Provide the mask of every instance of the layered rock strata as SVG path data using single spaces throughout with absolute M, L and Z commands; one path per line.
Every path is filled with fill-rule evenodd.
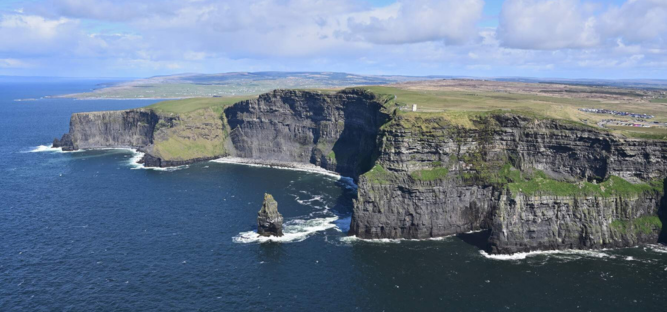
M 550 249 L 622 247 L 657 241 L 661 228 L 660 214 L 665 210 L 664 180 L 667 175 L 667 142 L 625 138 L 591 127 L 571 122 L 508 112 L 467 113 L 458 115 L 405 113 L 394 110 L 386 99 L 360 89 L 349 89 L 335 93 L 277 90 L 226 108 L 222 113 L 209 109 L 183 114 L 160 114 L 147 109 L 113 112 L 74 114 L 70 124 L 70 132 L 53 143 L 67 149 L 110 147 L 131 147 L 146 152 L 144 161 L 147 166 L 173 166 L 224 156 L 233 156 L 260 161 L 310 163 L 358 180 L 358 197 L 355 202 L 350 233 L 363 238 L 430 238 L 481 230 L 489 231 L 488 252 L 505 253 Z
M 276 236 L 278 237 L 283 236 L 283 219 L 282 215 L 278 211 L 278 203 L 276 202 L 271 194 L 265 194 L 263 203 L 262 207 L 258 213 L 257 221 L 258 227 L 258 234 L 262 236 Z

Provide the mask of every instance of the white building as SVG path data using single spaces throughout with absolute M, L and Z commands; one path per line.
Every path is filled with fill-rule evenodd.
M 412 111 L 415 112 L 417 111 L 417 106 L 418 105 L 414 104 L 412 106 Z

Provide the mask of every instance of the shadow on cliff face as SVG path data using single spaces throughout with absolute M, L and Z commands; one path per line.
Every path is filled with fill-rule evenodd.
M 658 241 L 663 244 L 667 244 L 667 177 L 663 181 L 663 194 L 660 207 L 658 211 L 658 215 L 662 223 L 662 228 L 659 237 Z
M 344 127 L 342 132 L 332 149 L 335 154 L 337 166 L 335 171 L 346 176 L 353 177 L 357 182 L 358 176 L 368 171 L 373 167 L 379 153 L 378 138 L 381 125 L 388 121 L 390 116 L 381 111 L 382 105 L 373 98 L 369 99 L 364 97 L 345 105 L 344 110 L 345 116 Z
M 487 250 L 489 245 L 489 239 L 491 234 L 491 230 L 482 230 L 482 231 L 471 233 L 466 233 L 458 234 L 457 237 L 466 243 L 474 246 L 482 250 Z

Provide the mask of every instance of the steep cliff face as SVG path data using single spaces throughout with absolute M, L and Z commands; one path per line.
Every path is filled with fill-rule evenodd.
M 661 229 L 661 222 L 657 214 L 663 194 L 654 190 L 641 193 L 623 196 L 604 197 L 596 196 L 568 196 L 512 194 L 508 192 L 501 196 L 498 207 L 494 212 L 489 251 L 495 253 L 509 253 L 540 250 L 565 249 L 594 249 L 633 246 L 644 243 L 657 242 Z
M 117 111 L 111 111 L 73 114 L 70 120 L 70 132 L 59 141 L 54 141 L 54 146 L 58 147 L 62 146 L 66 150 L 97 148 L 138 148 L 147 146 L 152 144 L 154 129 L 159 119 L 158 115 L 150 110 L 137 109 L 139 110 Z
M 663 194 L 661 187 L 646 182 L 667 175 L 665 158 L 667 143 L 622 139 L 586 126 L 546 119 L 530 118 L 504 112 L 472 117 L 472 124 L 464 127 L 453 124 L 448 119 L 435 116 L 400 116 L 383 127 L 379 135 L 379 155 L 375 167 L 359 179 L 359 189 L 351 226 L 351 233 L 364 238 L 422 238 L 456 234 L 479 229 L 490 229 L 489 251 L 497 253 L 509 253 L 529 250 L 626 246 L 657 241 L 660 228 L 657 214 Z M 632 185 L 620 176 L 638 184 Z
M 230 137 L 233 147 L 229 154 L 239 157 L 270 161 L 310 163 L 349 176 L 355 177 L 369 169 L 376 149 L 378 128 L 390 117 L 382 111 L 382 103 L 374 94 L 359 90 L 347 90 L 332 94 L 285 90 L 275 90 L 256 99 L 238 103 L 226 109 L 225 114 L 231 130 Z
M 109 148 L 134 148 L 146 153 L 141 161 L 147 167 L 163 167 L 184 165 L 199 161 L 212 159 L 226 155 L 225 148 L 226 141 L 229 131 L 221 111 L 217 112 L 210 108 L 206 108 L 183 114 L 160 114 L 148 109 L 139 109 L 123 111 L 111 111 L 73 114 L 70 121 L 70 131 L 59 140 L 54 140 L 54 147 L 61 147 L 67 151 L 82 149 Z

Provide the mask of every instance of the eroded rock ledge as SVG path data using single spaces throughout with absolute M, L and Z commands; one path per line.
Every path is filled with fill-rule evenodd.
M 120 147 L 136 148 L 146 153 L 144 161 L 147 166 L 173 166 L 225 156 L 271 161 L 310 163 L 355 179 L 359 186 L 350 233 L 363 238 L 429 238 L 481 230 L 490 231 L 487 250 L 496 254 L 549 249 L 579 249 L 619 247 L 658 242 L 666 204 L 664 182 L 667 175 L 667 142 L 624 138 L 581 124 L 507 112 L 470 113 L 456 118 L 466 118 L 464 124 L 444 114 L 398 113 L 377 95 L 356 88 L 330 94 L 316 92 L 277 90 L 226 108 L 222 114 L 209 108 L 179 115 L 157 113 L 149 109 L 109 112 L 73 114 L 69 133 L 53 142 L 68 150 L 87 148 Z

